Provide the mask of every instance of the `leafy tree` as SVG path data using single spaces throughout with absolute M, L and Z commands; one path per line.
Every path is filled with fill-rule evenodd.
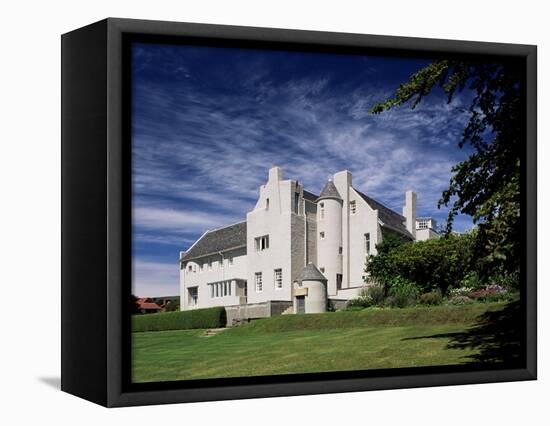
M 387 296 L 389 287 L 392 279 L 396 275 L 396 271 L 393 268 L 391 255 L 392 251 L 405 243 L 403 239 L 395 234 L 389 233 L 384 236 L 382 241 L 376 245 L 377 255 L 370 255 L 367 260 L 365 268 L 363 279 L 367 283 L 372 280 L 376 281 L 384 290 L 384 295 Z
M 382 243 L 376 246 L 382 249 L 377 256 L 370 256 L 367 261 L 366 270 L 370 278 L 382 284 L 390 294 L 396 280 L 403 280 L 414 283 L 420 291 L 427 292 L 438 290 L 445 294 L 449 287 L 458 287 L 466 275 L 476 268 L 476 261 L 473 255 L 474 251 L 475 233 L 460 235 L 450 234 L 442 238 L 396 245 L 396 240 L 388 242 L 386 237 L 387 247 Z
M 525 132 L 524 121 L 524 98 L 522 94 L 522 68 L 514 62 L 491 63 L 461 60 L 436 60 L 411 76 L 409 81 L 399 86 L 393 97 L 373 107 L 371 112 L 377 114 L 405 103 L 414 108 L 435 88 L 441 88 L 447 95 L 447 102 L 451 102 L 455 94 L 467 88 L 472 90 L 474 96 L 468 109 L 469 121 L 458 144 L 461 149 L 468 143 L 473 149 L 473 153 L 464 161 L 454 166 L 449 188 L 443 192 L 437 207 L 452 205 L 448 215 L 447 232 L 452 230 L 453 220 L 458 213 L 469 214 L 477 225 L 476 254 L 482 261 L 483 272 L 487 273 L 497 267 L 511 272 L 518 269 L 521 256 L 520 237 L 520 150 L 523 145 Z

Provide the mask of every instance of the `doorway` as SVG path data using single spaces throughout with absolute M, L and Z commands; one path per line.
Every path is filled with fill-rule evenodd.
M 296 312 L 297 314 L 301 314 L 305 313 L 305 296 L 296 296 Z

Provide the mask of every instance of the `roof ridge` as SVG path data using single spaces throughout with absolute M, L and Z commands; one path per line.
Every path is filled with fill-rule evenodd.
M 391 212 L 403 218 L 403 219 L 407 219 L 403 215 L 388 207 L 384 204 L 376 199 L 367 195 L 356 188 L 352 186 L 353 189 L 357 192 L 364 198 L 367 198 L 371 200 L 380 205 Z
M 212 232 L 220 230 L 231 227 L 231 226 L 235 226 L 244 223 L 246 223 L 246 219 L 239 222 L 236 222 L 229 225 L 227 225 L 217 228 L 210 229 L 205 232 Z

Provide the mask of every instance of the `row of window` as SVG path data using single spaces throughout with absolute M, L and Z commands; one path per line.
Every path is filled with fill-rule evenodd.
M 430 220 L 417 220 L 416 227 L 418 229 L 428 229 L 430 226 Z
M 232 288 L 231 281 L 223 281 L 225 282 L 221 282 L 209 284 L 210 286 L 210 297 L 213 298 L 225 297 L 226 296 L 231 296 L 232 292 Z
M 234 263 L 233 257 L 230 257 L 216 261 L 219 269 L 223 269 L 226 264 L 231 267 Z M 212 269 L 212 260 L 209 260 L 200 264 L 198 268 L 198 271 L 202 273 L 206 268 L 210 272 Z M 187 271 L 190 272 L 197 273 L 197 264 L 193 263 L 190 263 L 187 268 Z
M 275 289 L 282 289 L 283 287 L 283 280 L 282 269 L 279 268 L 274 270 L 274 283 Z M 255 288 L 256 292 L 262 292 L 263 290 L 263 276 L 262 272 L 256 272 L 255 275 Z

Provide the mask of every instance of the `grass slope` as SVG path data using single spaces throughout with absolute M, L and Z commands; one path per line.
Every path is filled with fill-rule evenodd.
M 188 330 L 133 333 L 133 382 L 161 381 L 300 373 L 459 364 L 466 362 L 466 357 L 474 352 L 467 349 L 447 349 L 448 338 L 430 337 L 435 335 L 465 331 L 479 315 L 488 310 L 500 310 L 504 303 L 458 306 L 443 306 L 430 308 L 385 309 L 368 309 L 363 311 L 320 314 L 281 316 L 255 321 L 247 325 L 227 330 L 211 337 L 203 337 L 204 330 Z

